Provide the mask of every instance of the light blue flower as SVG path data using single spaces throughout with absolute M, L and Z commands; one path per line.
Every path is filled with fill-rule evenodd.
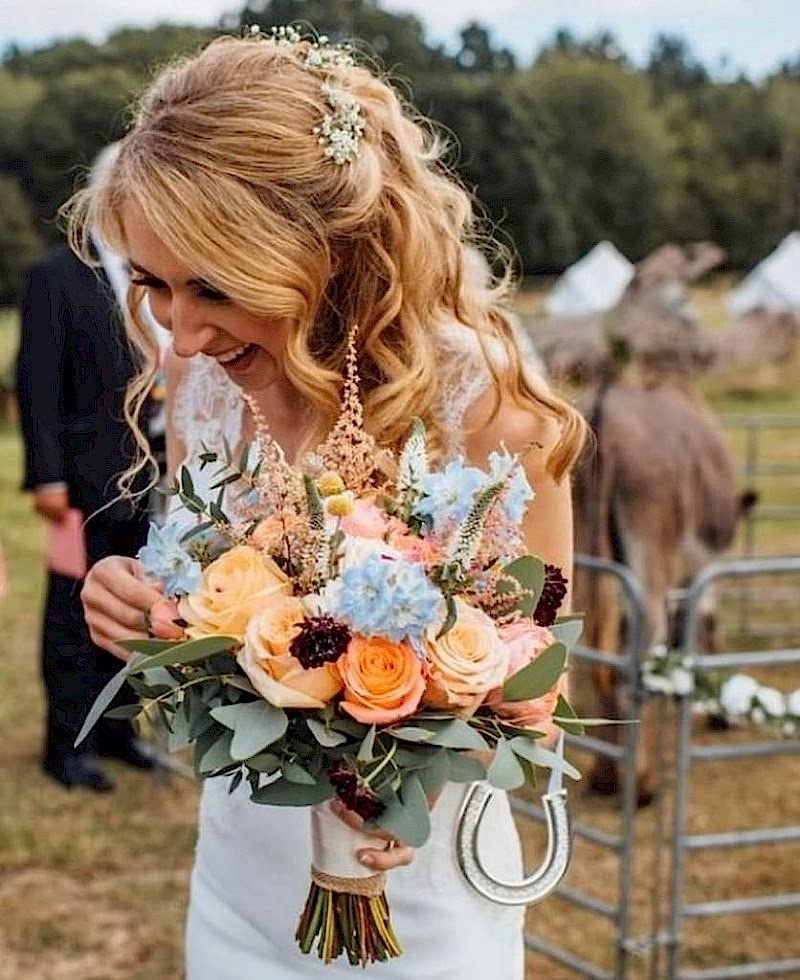
M 450 462 L 442 471 L 426 473 L 420 477 L 419 485 L 423 495 L 417 504 L 415 509 L 418 516 L 432 519 L 434 530 L 441 534 L 448 526 L 463 520 L 473 504 L 476 491 L 487 482 L 487 476 L 480 469 L 466 465 L 460 458 Z
M 339 587 L 328 593 L 329 602 L 333 605 L 332 614 L 345 623 L 355 632 L 368 636 L 380 636 L 395 642 L 406 640 L 413 642 L 422 638 L 428 628 L 437 622 L 442 595 L 428 580 L 420 565 L 371 555 L 366 560 L 345 570 L 342 574 Z
M 151 522 L 146 543 L 139 551 L 137 556 L 146 574 L 159 581 L 166 594 L 171 597 L 192 592 L 199 586 L 202 572 L 200 564 L 190 556 L 181 541 L 185 529 L 175 523 L 170 523 L 160 528 Z
M 535 496 L 522 467 L 516 463 L 516 459 L 505 450 L 501 452 L 492 452 L 489 457 L 490 473 L 492 481 L 508 478 L 508 482 L 500 498 L 500 504 L 507 520 L 511 523 L 516 525 L 522 521 L 527 505 Z

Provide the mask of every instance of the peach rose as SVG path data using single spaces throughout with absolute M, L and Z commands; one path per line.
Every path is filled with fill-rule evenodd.
M 231 635 L 242 639 L 251 618 L 272 601 L 291 590 L 290 580 L 273 560 L 247 545 L 241 545 L 231 549 L 206 567 L 203 573 L 200 587 L 196 593 L 182 598 L 179 605 L 180 614 L 189 624 L 186 633 L 193 638 L 209 635 Z
M 566 672 L 559 679 L 549 690 L 539 697 L 523 702 L 503 702 L 502 685 L 491 692 L 486 702 L 499 717 L 525 727 L 541 727 L 547 732 L 550 728 L 550 720 L 554 713 L 559 694 L 566 693 Z M 529 621 L 519 621 L 502 626 L 498 631 L 509 652 L 509 666 L 504 682 L 528 665 L 556 641 L 550 630 L 536 625 Z
M 406 533 L 390 533 L 388 543 L 399 551 L 406 560 L 426 564 L 433 564 L 441 555 L 441 546 L 438 540 L 432 535 L 421 537 Z
M 388 725 L 411 714 L 417 709 L 425 687 L 422 661 L 407 643 L 396 644 L 382 638 L 354 636 L 337 664 L 345 686 L 345 692 L 341 707 L 358 721 L 367 724 Z
M 454 709 L 463 714 L 471 714 L 480 706 L 489 691 L 502 682 L 507 673 L 509 652 L 501 641 L 495 624 L 486 613 L 456 598 L 457 618 L 455 625 L 441 637 L 436 640 L 434 630 L 430 632 L 428 647 L 430 674 L 423 703 L 439 709 Z
M 370 499 L 355 499 L 353 503 L 351 512 L 341 519 L 341 528 L 345 533 L 354 537 L 383 539 L 389 527 L 388 515 Z
M 181 640 L 185 638 L 184 629 L 175 622 L 181 619 L 177 601 L 172 599 L 162 598 L 154 602 L 149 611 L 150 632 L 154 638 L 166 640 Z
M 307 669 L 289 652 L 290 644 L 299 631 L 305 612 L 300 600 L 291 596 L 278 595 L 268 606 L 251 619 L 245 637 L 244 645 L 237 657 L 238 662 L 257 691 L 266 700 L 277 707 L 317 709 L 322 708 L 338 693 L 342 686 L 341 678 L 335 664 L 325 664 L 319 667 Z

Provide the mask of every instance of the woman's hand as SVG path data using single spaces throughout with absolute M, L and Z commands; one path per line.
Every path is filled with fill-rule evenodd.
M 357 852 L 358 861 L 366 867 L 378 871 L 387 871 L 410 864 L 414 857 L 414 849 L 407 845 L 395 836 L 380 830 L 372 830 L 364 832 L 384 842 L 383 847 L 363 848 Z M 333 800 L 330 805 L 333 813 L 354 830 L 362 831 L 364 822 L 360 816 L 351 810 L 340 800 Z
M 130 655 L 115 642 L 122 639 L 139 639 L 148 637 L 149 625 L 149 612 L 154 603 L 163 598 L 159 590 L 145 579 L 139 562 L 135 559 L 117 556 L 111 556 L 98 561 L 88 572 L 81 594 L 87 624 L 93 643 L 126 661 Z

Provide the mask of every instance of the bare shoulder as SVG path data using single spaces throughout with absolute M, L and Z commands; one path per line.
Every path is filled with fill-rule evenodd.
M 557 421 L 544 413 L 518 405 L 510 395 L 503 395 L 495 413 L 496 397 L 494 389 L 488 389 L 470 407 L 464 417 L 466 455 L 477 465 L 483 465 L 489 454 L 504 445 L 510 453 L 526 454 L 526 468 L 536 459 L 541 461 L 542 470 L 549 453 L 559 440 L 560 432 Z

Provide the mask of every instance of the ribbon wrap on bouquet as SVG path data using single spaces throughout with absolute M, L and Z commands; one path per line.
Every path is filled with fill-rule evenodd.
M 537 869 L 518 883 L 498 880 L 484 867 L 479 850 L 479 831 L 482 820 L 494 792 L 486 783 L 473 783 L 467 791 L 456 830 L 456 849 L 460 867 L 467 881 L 482 896 L 497 904 L 513 906 L 534 904 L 542 900 L 554 891 L 566 872 L 571 854 L 570 828 L 566 797 L 566 790 L 562 788 L 562 769 L 557 765 L 552 769 L 547 793 L 541 797 L 548 833 L 547 853 Z M 563 759 L 564 734 L 560 731 L 556 747 L 556 754 Z
M 342 893 L 374 897 L 381 896 L 385 887 L 385 874 L 371 871 L 358 861 L 357 852 L 365 848 L 374 848 L 383 846 L 385 842 L 380 838 L 352 828 L 337 816 L 331 808 L 330 801 L 311 807 L 312 861 L 312 878 L 320 887 Z

